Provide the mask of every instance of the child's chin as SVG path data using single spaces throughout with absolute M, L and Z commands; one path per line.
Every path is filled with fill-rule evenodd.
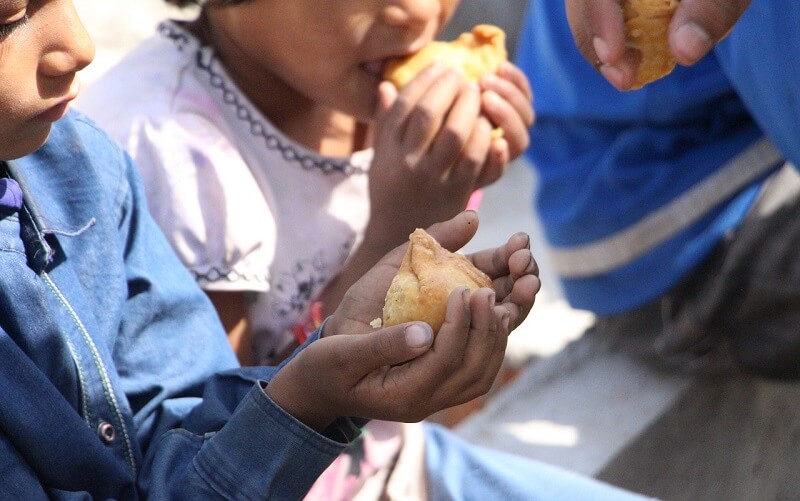
M 377 102 L 377 99 L 374 99 L 369 102 L 364 101 L 357 103 L 349 103 L 345 106 L 341 106 L 338 110 L 352 117 L 359 122 L 369 122 L 374 121 Z
M 0 141 L 0 161 L 11 160 L 23 157 L 38 150 L 47 140 L 50 133 L 51 127 L 48 123 L 45 130 L 38 130 L 30 134 L 26 134 L 24 138 L 20 138 L 16 140 Z

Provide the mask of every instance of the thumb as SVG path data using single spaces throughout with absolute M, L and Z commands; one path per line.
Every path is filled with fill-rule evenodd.
M 676 11 L 670 26 L 670 45 L 677 61 L 681 64 L 686 65 L 694 64 L 704 56 L 721 40 L 726 36 L 747 8 L 751 0 L 683 0 Z
M 453 252 L 457 251 L 463 247 L 473 238 L 477 231 L 479 221 L 477 213 L 471 210 L 465 210 L 448 220 L 436 223 L 428 227 L 427 232 L 445 248 Z
M 390 327 L 365 335 L 354 336 L 353 352 L 358 354 L 354 359 L 357 366 L 365 374 L 381 367 L 398 365 L 418 357 L 428 351 L 432 344 L 433 338 L 432 330 L 427 324 L 420 322 L 415 322 Z

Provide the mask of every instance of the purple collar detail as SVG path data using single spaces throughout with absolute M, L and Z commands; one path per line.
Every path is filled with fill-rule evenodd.
M 8 178 L 0 178 L 0 210 L 11 211 L 17 212 L 22 208 L 23 202 L 23 198 L 21 189 L 18 183 L 14 179 Z

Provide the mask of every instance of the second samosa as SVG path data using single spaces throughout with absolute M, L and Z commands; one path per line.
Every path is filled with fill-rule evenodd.
M 488 276 L 477 268 L 465 256 L 448 251 L 423 229 L 416 229 L 410 236 L 410 244 L 403 261 L 387 292 L 383 313 L 382 325 L 387 326 L 414 321 L 424 321 L 432 327 L 434 334 L 438 332 L 444 322 L 448 297 L 453 290 L 460 286 L 467 286 L 471 291 L 485 287 L 492 288 L 492 281 Z

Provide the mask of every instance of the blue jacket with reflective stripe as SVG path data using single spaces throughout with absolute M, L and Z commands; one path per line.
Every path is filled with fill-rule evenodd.
M 553 261 L 571 305 L 605 315 L 622 312 L 648 302 L 668 290 L 705 259 L 722 237 L 740 222 L 754 200 L 764 177 L 782 163 L 781 154 L 761 141 L 764 135 L 729 78 L 733 64 L 713 53 L 691 68 L 678 67 L 671 75 L 637 91 L 620 93 L 607 83 L 577 51 L 566 18 L 563 2 L 532 2 L 523 25 L 515 60 L 531 79 L 537 114 L 528 155 L 537 172 L 536 207 L 552 249 Z M 701 189 L 721 195 L 708 206 L 691 193 Z M 736 158 L 751 149 L 747 169 Z M 727 43 L 739 40 L 733 33 Z

